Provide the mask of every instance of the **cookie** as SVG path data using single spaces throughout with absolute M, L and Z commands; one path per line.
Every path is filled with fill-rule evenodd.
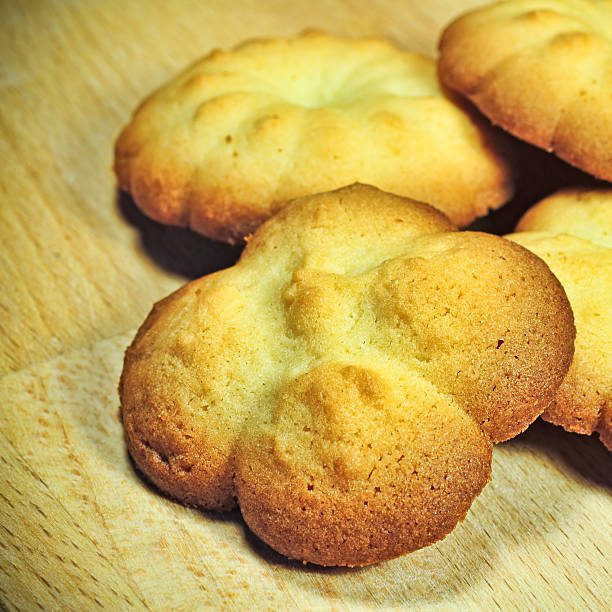
M 609 68 L 612 61 L 612 2 L 580 0 L 510 0 L 477 9 L 458 18 L 444 30 L 439 43 L 439 75 L 446 85 L 466 96 L 490 119 L 517 137 L 551 152 L 573 165 L 601 179 L 612 180 L 612 114 L 610 110 L 612 79 Z
M 291 199 L 360 182 L 370 183 L 388 191 L 430 203 L 443 210 L 460 227 L 509 200 L 514 190 L 505 142 L 477 113 L 464 111 L 439 89 L 434 60 L 402 51 L 381 40 L 347 40 L 312 31 L 294 39 L 268 39 L 247 42 L 230 51 L 216 51 L 201 59 L 152 95 L 141 105 L 116 142 L 115 169 L 121 189 L 131 193 L 136 204 L 148 215 L 163 223 L 186 226 L 219 241 L 236 242 L 250 234 L 257 226 Z
M 562 191 L 543 200 L 530 209 L 519 222 L 516 233 L 508 237 L 527 248 L 545 260 L 562 284 L 573 308 L 577 333 L 574 358 L 566 378 L 558 391 L 553 405 L 543 413 L 543 418 L 570 431 L 585 434 L 597 432 L 608 449 L 612 450 L 612 190 L 592 190 L 577 189 Z
M 519 434 L 549 405 L 572 360 L 574 331 L 571 310 L 562 288 L 543 261 L 525 249 L 501 237 L 475 232 L 457 232 L 441 211 L 361 184 L 293 201 L 256 231 L 236 265 L 190 283 L 155 306 L 127 351 L 120 386 L 122 414 L 129 451 L 140 470 L 163 491 L 187 504 L 222 511 L 238 505 L 249 527 L 272 548 L 289 557 L 323 565 L 363 565 L 398 556 L 443 538 L 465 514 L 490 477 L 492 444 Z

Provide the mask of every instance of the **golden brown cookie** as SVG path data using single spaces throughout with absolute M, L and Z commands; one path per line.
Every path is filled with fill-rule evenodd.
M 562 159 L 599 178 L 612 180 L 612 114 L 610 110 L 612 91 L 612 1 L 566 0 L 509 0 L 477 9 L 458 18 L 444 31 L 440 41 L 439 74 L 444 83 L 468 97 L 491 120 L 519 138 L 556 154 Z
M 508 237 L 528 248 L 545 260 L 562 284 L 573 308 L 577 333 L 574 358 L 566 378 L 557 393 L 554 404 L 543 413 L 543 418 L 576 433 L 590 434 L 597 430 L 603 443 L 612 451 L 612 190 L 564 190 L 539 202 L 524 215 L 517 227 L 518 232 Z
M 160 489 L 188 504 L 221 511 L 237 504 L 251 529 L 276 550 L 289 557 L 324 565 L 365 565 L 402 554 L 443 538 L 464 515 L 489 478 L 492 444 L 520 433 L 549 405 L 572 360 L 574 331 L 571 310 L 562 288 L 543 261 L 525 249 L 501 237 L 472 232 L 456 232 L 445 216 L 434 208 L 362 185 L 295 200 L 258 229 L 236 266 L 196 280 L 156 305 L 127 352 L 119 390 L 129 450 L 137 465 Z
M 381 40 L 347 40 L 312 31 L 294 39 L 272 39 L 249 41 L 230 51 L 216 51 L 198 61 L 148 98 L 138 109 L 116 143 L 115 169 L 121 188 L 131 193 L 137 205 L 147 214 L 163 223 L 187 226 L 211 238 L 231 242 L 240 241 L 290 199 L 333 189 L 359 181 L 426 202 L 443 210 L 460 227 L 507 201 L 513 193 L 513 182 L 500 136 L 480 117 L 462 110 L 439 89 L 434 60 L 402 51 Z

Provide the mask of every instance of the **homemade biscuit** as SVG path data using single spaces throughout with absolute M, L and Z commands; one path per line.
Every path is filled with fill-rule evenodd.
M 290 199 L 359 182 L 370 183 L 388 191 L 427 202 L 441 209 L 460 227 L 511 199 L 514 188 L 503 139 L 476 113 L 463 110 L 439 89 L 434 60 L 402 51 L 381 40 L 347 40 L 312 31 L 294 39 L 253 40 L 227 52 L 217 50 L 197 62 L 152 95 L 139 108 L 116 142 L 115 169 L 121 188 L 131 193 L 137 205 L 152 218 L 167 224 L 187 226 L 211 238 L 229 242 L 240 241 Z
M 520 433 L 549 405 L 572 360 L 574 331 L 571 310 L 560 284 L 541 259 L 511 241 L 484 233 L 456 232 L 445 216 L 434 208 L 362 185 L 295 200 L 257 230 L 235 266 L 196 280 L 156 305 L 127 351 L 120 386 L 122 413 L 129 451 L 142 472 L 162 490 L 187 504 L 221 511 L 238 505 L 249 527 L 274 549 L 289 557 L 324 565 L 364 565 L 397 556 L 443 538 L 464 516 L 490 476 L 492 444 Z
M 545 260 L 562 284 L 573 308 L 577 333 L 574 359 L 565 380 L 558 391 L 553 405 L 544 412 L 543 418 L 576 433 L 590 434 L 597 430 L 603 443 L 612 451 L 612 190 L 580 190 L 563 190 L 541 201 L 526 213 L 517 226 L 517 233 L 507 237 L 528 248 Z
M 612 115 L 610 111 L 612 92 L 612 1 L 566 0 L 509 0 L 474 10 L 457 19 L 443 32 L 439 47 L 439 75 L 445 84 L 468 97 L 491 120 L 519 138 L 554 153 L 566 161 L 599 178 L 612 180 Z

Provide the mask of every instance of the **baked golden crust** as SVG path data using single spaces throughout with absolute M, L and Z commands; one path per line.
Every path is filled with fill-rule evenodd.
M 500 237 L 472 232 L 457 232 L 445 216 L 433 208 L 361 184 L 293 201 L 257 230 L 236 266 L 192 282 L 156 306 L 127 351 L 120 386 L 122 413 L 129 450 L 139 468 L 160 488 L 184 502 L 210 509 L 226 509 L 238 504 L 249 527 L 266 542 L 289 557 L 326 565 L 364 565 L 396 556 L 441 539 L 462 519 L 489 477 L 492 443 L 510 438 L 527 427 L 549 405 L 572 360 L 574 331 L 571 310 L 562 288 L 543 261 L 525 249 Z
M 144 101 L 116 141 L 115 169 L 121 188 L 131 193 L 137 205 L 148 215 L 164 223 L 187 226 L 209 237 L 230 242 L 239 241 L 292 198 L 335 189 L 358 181 L 429 203 L 442 210 L 461 227 L 510 199 L 514 188 L 503 139 L 478 115 L 461 109 L 439 89 L 434 60 L 400 50 L 381 40 L 346 40 L 311 31 L 294 39 L 269 39 L 246 42 L 230 52 L 215 51 L 187 69 Z
M 242 435 L 236 485 L 245 522 L 274 548 L 287 556 L 313 560 L 322 565 L 362 565 L 394 557 L 430 544 L 453 529 L 487 481 L 490 473 L 491 443 L 462 407 L 415 373 L 398 386 L 392 374 L 360 365 L 325 364 L 298 377 L 284 389 L 270 420 L 257 419 Z
M 612 93 L 612 78 L 609 67 L 612 62 L 612 2 L 608 0 L 508 0 L 475 10 L 457 19 L 444 30 L 439 45 L 439 74 L 444 83 L 466 96 L 491 120 L 519 138 L 554 153 L 571 164 L 597 177 L 612 181 L 612 114 L 609 109 Z
M 603 443 L 612 451 L 612 190 L 567 189 L 557 193 L 543 200 L 527 211 L 517 226 L 517 233 L 507 237 L 528 248 L 545 260 L 564 287 L 573 309 L 577 331 L 574 357 L 571 367 L 552 404 L 543 414 L 543 418 L 573 432 L 589 434 L 597 431 Z

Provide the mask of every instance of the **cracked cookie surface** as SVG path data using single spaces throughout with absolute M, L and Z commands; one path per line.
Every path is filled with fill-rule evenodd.
M 464 516 L 490 476 L 492 445 L 520 433 L 548 406 L 572 361 L 574 329 L 571 310 L 562 288 L 543 261 L 525 249 L 496 235 L 456 231 L 446 217 L 432 207 L 361 185 L 295 200 L 258 229 L 236 266 L 194 281 L 156 305 L 127 351 L 120 387 L 123 419 L 129 451 L 140 470 L 161 489 L 185 503 L 218 511 L 238 506 L 251 530 L 285 556 L 324 565 L 363 565 L 398 556 L 443 538 Z

